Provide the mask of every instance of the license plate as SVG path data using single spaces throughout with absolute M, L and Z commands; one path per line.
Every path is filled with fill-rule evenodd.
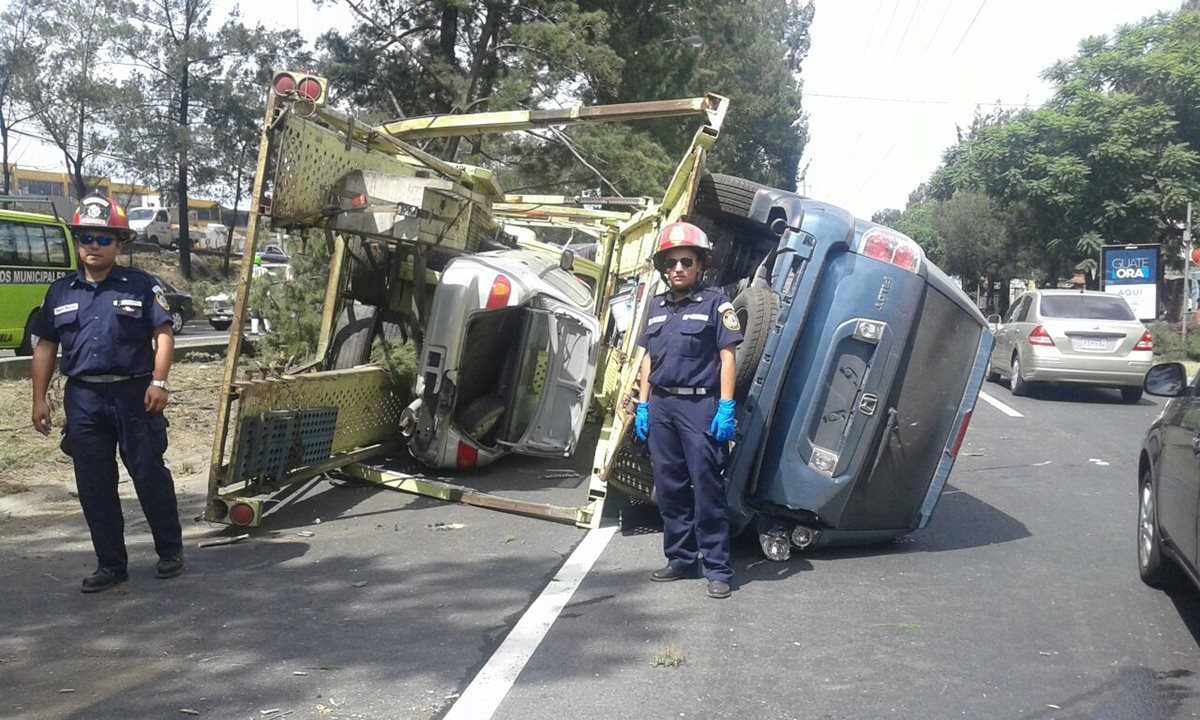
M 1086 338 L 1082 338 L 1082 350 L 1107 350 L 1107 340 L 1103 338 Z

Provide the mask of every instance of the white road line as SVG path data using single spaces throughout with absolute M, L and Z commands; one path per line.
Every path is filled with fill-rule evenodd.
M 581 582 L 605 548 L 618 528 L 614 526 L 590 530 L 566 562 L 521 618 L 513 629 L 447 714 L 443 720 L 487 720 L 492 717 L 522 670 Z
M 1011 417 L 1024 417 L 1023 414 L 1012 408 L 983 391 L 979 392 L 979 398 L 998 409 L 1005 414 Z

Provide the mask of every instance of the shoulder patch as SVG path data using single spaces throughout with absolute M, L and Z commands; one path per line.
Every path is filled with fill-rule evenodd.
M 169 304 L 164 294 L 160 288 L 156 286 L 156 292 L 154 293 L 156 302 L 164 311 L 170 312 Z
M 733 310 L 731 306 L 729 309 L 724 311 L 722 318 L 723 325 L 728 329 L 735 332 L 741 332 L 741 326 L 737 315 Z

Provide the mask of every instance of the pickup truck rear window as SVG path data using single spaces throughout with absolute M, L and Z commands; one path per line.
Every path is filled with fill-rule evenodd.
M 1060 296 L 1042 296 L 1040 313 L 1044 317 L 1132 321 L 1136 319 L 1127 302 L 1119 296 L 1108 297 L 1097 295 L 1064 295 Z

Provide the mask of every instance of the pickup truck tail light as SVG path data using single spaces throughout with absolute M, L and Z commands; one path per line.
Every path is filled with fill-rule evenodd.
M 958 454 L 973 415 L 973 411 L 968 411 L 963 417 L 954 439 L 951 449 L 951 456 L 956 458 Z
M 511 295 L 511 280 L 504 275 L 498 275 L 492 285 L 485 307 L 490 310 L 506 307 L 509 303 Z
M 886 262 L 913 273 L 919 272 L 923 256 L 923 252 L 913 240 L 897 232 L 881 227 L 873 227 L 862 234 L 855 252 L 868 257 Z
M 1048 346 L 1055 347 L 1055 343 L 1043 326 L 1037 325 L 1030 333 L 1028 337 L 1028 341 L 1031 345 Z
M 1145 331 L 1140 339 L 1137 343 L 1134 348 L 1135 351 L 1153 351 L 1153 342 L 1151 333 L 1149 331 Z

